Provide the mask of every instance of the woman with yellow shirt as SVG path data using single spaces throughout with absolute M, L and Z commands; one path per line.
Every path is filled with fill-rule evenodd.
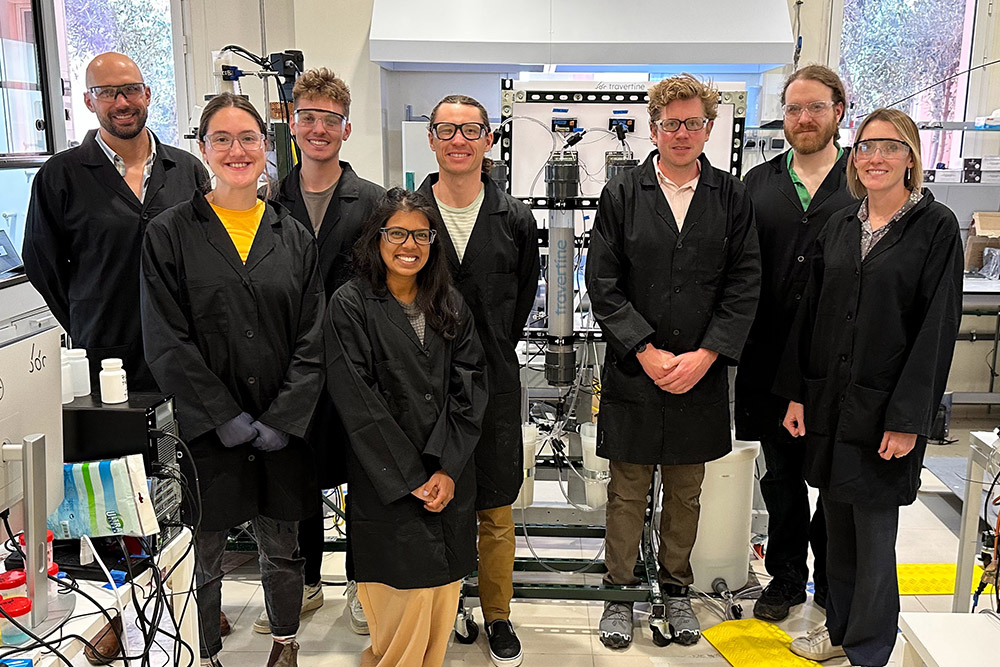
M 216 665 L 221 646 L 220 627 L 222 560 L 229 529 L 251 520 L 259 547 L 265 602 L 274 640 L 267 667 L 295 667 L 303 579 L 302 560 L 297 555 L 297 521 L 312 514 L 317 485 L 310 452 L 303 438 L 323 387 L 321 316 L 325 299 L 312 235 L 279 205 L 257 199 L 257 183 L 265 167 L 265 124 L 248 100 L 224 93 L 210 100 L 202 114 L 198 135 L 202 154 L 215 178 L 215 189 L 161 213 L 147 228 L 142 253 L 141 311 L 146 359 L 161 390 L 175 396 L 179 425 L 196 465 L 201 509 L 195 537 L 202 664 Z

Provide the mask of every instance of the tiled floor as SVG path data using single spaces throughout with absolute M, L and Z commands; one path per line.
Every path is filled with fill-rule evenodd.
M 692 648 L 673 645 L 661 649 L 653 645 L 644 617 L 640 613 L 636 623 L 637 635 L 631 647 L 621 652 L 603 648 L 595 632 L 602 608 L 600 603 L 564 601 L 514 601 L 512 619 L 524 646 L 525 667 L 559 667 L 722 666 L 730 664 L 704 639 Z M 954 562 L 957 553 L 960 506 L 945 487 L 925 470 L 918 502 L 902 509 L 897 552 L 899 562 L 943 563 Z M 324 606 L 304 619 L 298 638 L 301 646 L 298 663 L 303 667 L 357 666 L 359 653 L 367 646 L 367 638 L 352 634 L 346 615 L 342 587 L 326 586 Z M 264 667 L 271 638 L 252 632 L 252 622 L 264 607 L 258 575 L 252 562 L 227 576 L 224 584 L 223 607 L 233 626 L 233 634 L 227 638 L 221 660 L 226 667 Z M 532 544 L 540 556 L 593 557 L 599 547 L 599 540 L 532 539 Z M 491 665 L 484 634 L 471 646 L 452 641 L 445 665 Z M 810 602 L 799 606 L 779 626 L 793 638 L 821 622 L 824 614 Z M 951 596 L 905 596 L 900 599 L 902 611 L 951 611 Z M 964 456 L 968 428 L 981 429 L 1000 417 L 953 425 L 953 436 L 961 439 L 947 453 Z M 325 581 L 343 581 L 343 554 L 327 554 L 322 572 Z M 705 604 L 696 601 L 695 608 L 704 629 L 721 621 Z M 899 665 L 901 647 L 897 644 L 890 665 Z M 521 537 L 517 555 L 530 555 Z M 847 661 L 829 661 L 824 666 L 841 667 Z M 761 563 L 754 563 L 755 570 L 763 574 Z M 745 604 L 748 617 L 751 607 Z

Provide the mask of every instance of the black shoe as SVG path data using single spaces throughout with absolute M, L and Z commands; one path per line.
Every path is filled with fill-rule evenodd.
M 789 615 L 789 611 L 792 606 L 804 603 L 806 599 L 806 594 L 803 587 L 774 579 L 764 590 L 754 606 L 754 616 L 759 619 L 774 622 L 784 620 Z
M 813 601 L 814 605 L 826 611 L 826 606 L 828 589 L 824 587 L 816 587 L 813 596 Z
M 516 667 L 521 664 L 523 657 L 520 643 L 509 620 L 498 619 L 485 625 L 486 632 L 490 648 L 490 656 L 493 664 L 499 667 Z

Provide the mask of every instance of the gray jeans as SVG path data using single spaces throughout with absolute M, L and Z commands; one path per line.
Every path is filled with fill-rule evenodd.
M 266 608 L 273 636 L 293 636 L 298 631 L 303 589 L 303 559 L 298 554 L 298 522 L 277 520 L 259 516 L 251 520 L 258 545 L 260 570 Z M 195 536 L 196 580 L 198 588 L 198 607 L 200 619 L 201 654 L 204 659 L 214 656 L 222 650 L 220 624 L 223 557 L 229 530 L 221 531 L 201 531 Z

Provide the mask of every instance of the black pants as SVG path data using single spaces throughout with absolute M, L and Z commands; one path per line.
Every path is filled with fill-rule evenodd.
M 769 516 L 767 546 L 765 556 L 765 568 L 772 577 L 804 590 L 809 576 L 807 561 L 808 550 L 811 544 L 814 557 L 814 582 L 817 590 L 827 589 L 826 557 L 827 535 L 822 503 L 817 503 L 817 508 L 811 518 L 807 487 L 803 475 L 805 444 L 801 438 L 794 438 L 779 426 L 760 438 L 767 470 L 760 482 L 760 488 Z
M 266 607 L 273 637 L 294 636 L 299 627 L 302 581 L 302 561 L 296 544 L 297 522 L 278 520 L 257 515 L 252 521 L 259 554 L 259 563 Z M 201 658 L 207 658 L 218 655 L 222 648 L 220 629 L 221 594 L 223 574 L 222 566 L 229 530 L 199 531 L 195 536 L 195 570 L 198 593 L 197 599 L 200 622 Z
M 826 609 L 826 624 L 833 645 L 842 645 L 852 664 L 880 667 L 887 664 L 896 640 L 899 608 L 899 598 L 895 549 L 899 511 L 898 507 L 871 507 L 828 500 L 821 492 L 829 536 L 827 557 L 829 590 Z
M 298 543 L 301 556 L 305 558 L 304 575 L 304 584 L 309 585 L 318 585 L 321 581 L 321 570 L 324 551 L 324 505 L 321 496 L 317 504 L 318 510 L 315 515 L 299 522 L 298 535 Z M 350 538 L 345 523 L 346 548 L 345 561 L 346 580 L 351 581 L 355 580 Z

